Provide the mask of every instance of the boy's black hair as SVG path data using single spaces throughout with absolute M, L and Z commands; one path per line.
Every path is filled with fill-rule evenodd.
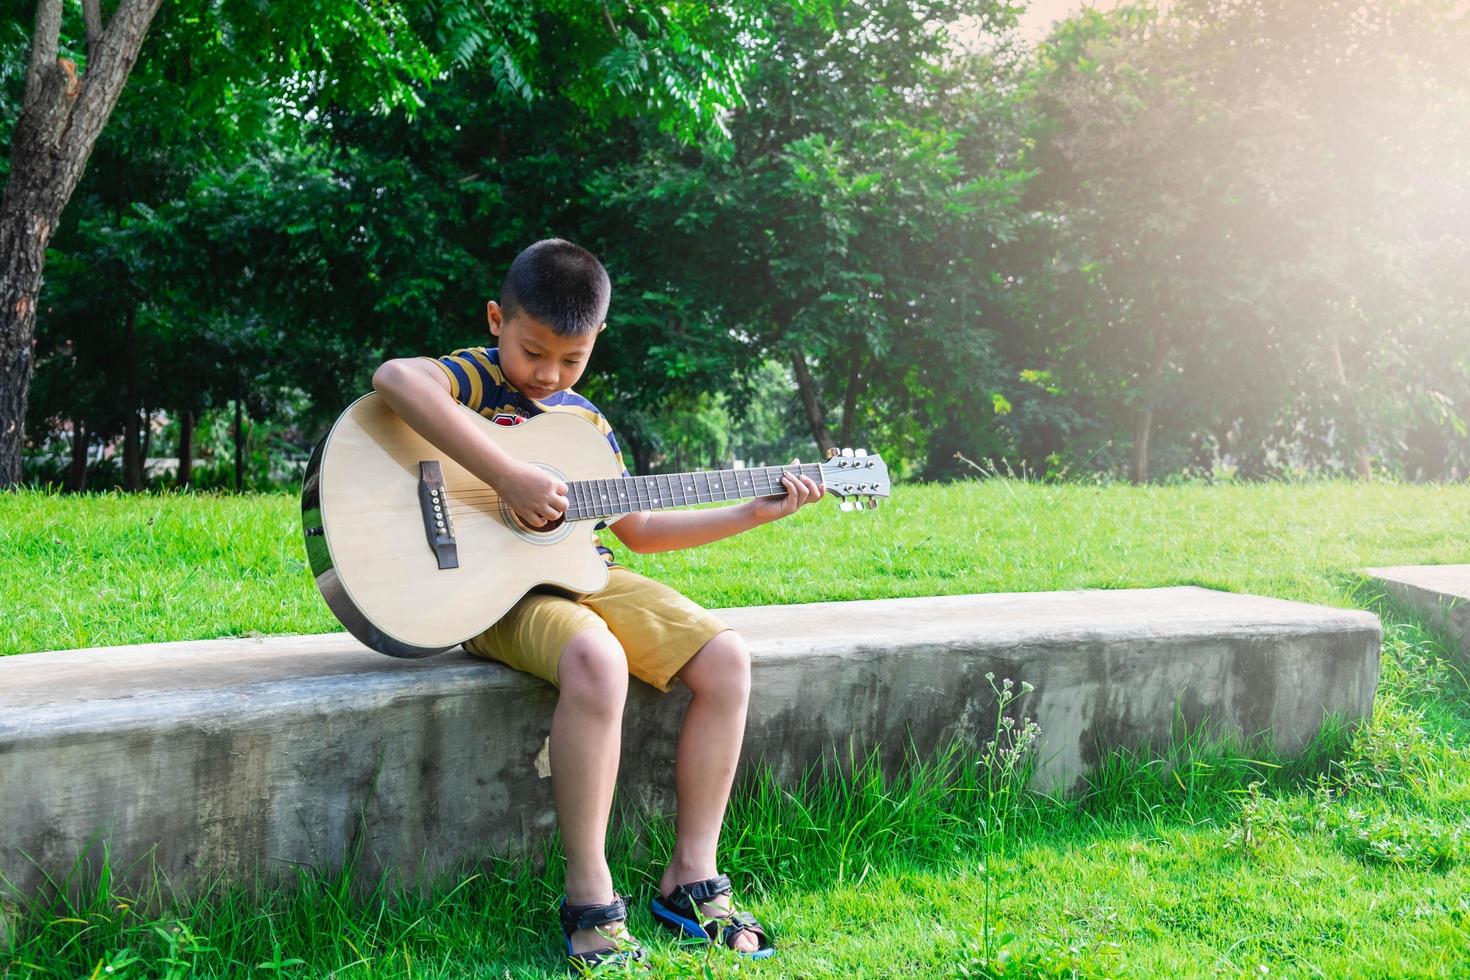
M 562 239 L 545 239 L 528 246 L 513 261 L 502 285 L 499 303 L 506 319 L 522 311 L 542 323 L 559 336 L 579 336 L 595 331 L 605 320 L 610 300 L 610 280 L 600 261 L 588 250 Z

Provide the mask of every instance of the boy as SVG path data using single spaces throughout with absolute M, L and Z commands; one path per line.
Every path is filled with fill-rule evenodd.
M 560 918 L 572 967 L 643 960 L 645 953 L 624 927 L 627 906 L 614 890 L 604 846 L 620 751 L 621 718 L 630 673 L 666 691 L 676 678 L 692 690 L 676 756 L 677 841 L 652 906 L 656 921 L 678 932 L 720 942 L 745 955 L 769 956 L 775 949 L 754 916 L 730 910 L 730 883 L 716 868 L 717 841 L 741 746 L 749 691 L 749 653 L 740 636 L 680 593 L 613 563 L 608 549 L 602 549 L 610 566 L 607 588 L 584 597 L 537 590 L 524 597 L 495 626 L 464 644 L 471 652 L 538 675 L 560 688 L 549 740 L 553 793 L 566 853 L 566 888 Z M 568 507 L 566 486 L 536 466 L 516 460 L 488 440 L 454 406 L 456 399 L 499 424 L 514 424 L 545 411 L 574 411 L 596 424 L 619 452 L 611 427 L 594 405 L 571 390 L 585 369 L 609 308 L 610 284 L 604 268 L 590 252 L 561 239 L 537 241 L 514 259 L 497 302 L 487 302 L 488 325 L 500 346 L 462 350 L 441 358 L 406 358 L 387 361 L 374 374 L 373 385 L 406 423 L 500 493 L 518 517 L 535 528 L 560 517 Z M 788 496 L 693 511 L 627 514 L 608 522 L 616 536 L 636 553 L 695 547 L 786 516 L 823 495 L 811 478 L 788 475 L 781 480 Z

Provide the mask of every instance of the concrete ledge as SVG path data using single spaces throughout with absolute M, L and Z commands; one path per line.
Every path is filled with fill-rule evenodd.
M 1366 569 L 1365 573 L 1385 589 L 1392 598 L 1426 615 L 1435 627 L 1448 633 L 1456 644 L 1462 657 L 1470 657 L 1470 565 L 1442 565 L 1438 566 L 1403 566 Z
M 458 652 L 413 662 L 373 654 L 345 634 L 163 644 L 0 657 L 0 874 L 25 893 L 66 874 L 95 833 L 107 842 L 117 877 L 140 882 L 145 868 L 124 869 L 148 852 L 181 891 L 206 876 L 289 876 L 297 863 L 337 868 L 360 832 L 365 873 L 393 869 L 404 882 L 439 873 L 466 858 L 516 848 L 549 832 L 554 820 L 543 754 L 555 692 L 540 681 Z M 788 779 L 838 749 L 877 747 L 892 765 L 911 743 L 926 752 L 953 735 L 981 739 L 994 723 L 995 704 L 985 672 L 1036 686 L 1016 707 L 1041 725 L 1039 786 L 1066 789 L 1109 749 L 1167 742 L 1178 720 L 1246 737 L 1266 736 L 1287 754 L 1305 747 L 1329 712 L 1350 720 L 1369 717 L 1379 669 L 1380 626 L 1372 614 L 1192 588 L 939 597 L 722 610 L 721 615 L 747 637 L 756 660 L 744 764 L 760 759 Z M 635 682 L 626 711 L 620 797 L 646 810 L 669 810 L 674 745 L 687 693 L 665 695 Z

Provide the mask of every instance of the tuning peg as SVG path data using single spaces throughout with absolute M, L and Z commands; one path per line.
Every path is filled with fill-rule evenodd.
M 841 455 L 841 450 L 835 447 L 830 447 L 825 452 L 825 458 L 829 460 Z
M 868 454 L 866 449 L 860 448 L 855 450 L 855 455 L 858 457 L 866 457 Z
M 877 508 L 879 504 L 879 499 L 874 496 L 867 497 L 867 509 L 871 510 Z
M 844 512 L 849 512 L 855 510 L 859 504 L 854 500 L 844 500 L 839 504 L 839 509 Z
M 845 457 L 854 457 L 854 450 L 851 448 L 845 448 L 841 450 L 841 455 Z

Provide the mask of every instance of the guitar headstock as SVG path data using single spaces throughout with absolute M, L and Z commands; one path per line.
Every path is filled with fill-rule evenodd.
M 828 450 L 826 460 L 820 464 L 825 490 L 841 499 L 840 509 L 847 511 L 863 508 L 872 509 L 878 505 L 878 498 L 890 496 L 889 473 L 880 457 L 868 454 L 865 449 L 833 449 Z

